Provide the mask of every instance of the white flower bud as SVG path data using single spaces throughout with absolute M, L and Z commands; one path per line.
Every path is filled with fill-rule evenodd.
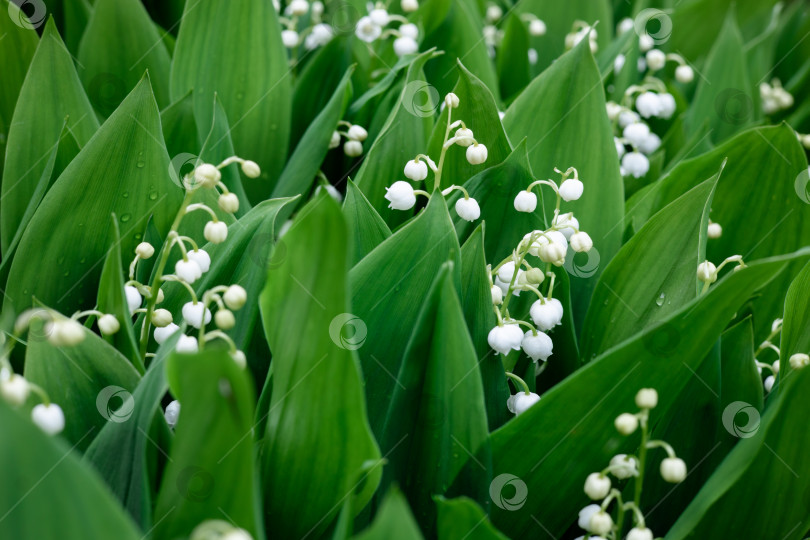
M 499 354 L 506 355 L 512 350 L 520 350 L 521 344 L 523 337 L 523 333 L 518 324 L 505 324 L 502 326 L 496 326 L 489 331 L 488 338 L 488 344 Z
M 496 285 L 491 285 L 491 297 L 493 305 L 498 305 L 502 304 L 503 300 L 503 292 L 501 288 Z
M 532 19 L 529 24 L 529 32 L 531 36 L 539 37 L 545 35 L 547 30 L 546 25 L 543 20 L 537 19 Z
M 314 17 L 319 17 L 323 14 L 324 10 L 324 4 L 320 0 L 316 0 L 311 3 L 311 11 Z
M 600 509 L 598 512 L 594 513 L 590 520 L 589 525 L 590 532 L 601 535 L 606 535 L 610 533 L 613 527 L 613 521 L 610 514 Z
M 617 35 L 621 35 L 625 33 L 634 29 L 634 20 L 628 17 L 621 20 L 617 26 Z
M 154 255 L 155 249 L 150 243 L 146 242 L 140 242 L 136 247 L 135 252 L 139 258 L 144 259 L 150 259 Z
M 419 5 L 417 0 L 401 0 L 400 4 L 402 11 L 406 13 L 410 13 L 419 9 Z
M 516 211 L 530 213 L 535 211 L 537 206 L 537 197 L 535 193 L 525 190 L 521 190 L 515 198 L 514 201 L 514 207 Z
M 615 73 L 619 73 L 625 64 L 626 63 L 626 59 L 625 55 L 621 54 L 618 54 L 614 60 L 614 64 L 613 68 Z
M 178 340 L 175 350 L 180 353 L 195 353 L 198 351 L 199 347 L 197 339 L 191 336 L 181 335 Z
M 419 46 L 417 42 L 414 38 L 407 36 L 402 36 L 395 39 L 393 43 L 393 49 L 396 55 L 400 57 L 418 52 Z
M 418 27 L 412 23 L 403 24 L 399 27 L 399 31 L 402 36 L 410 37 L 415 40 L 418 39 L 419 33 Z
M 413 188 L 408 182 L 402 181 L 395 181 L 390 187 L 386 187 L 386 194 L 384 198 L 391 202 L 388 207 L 397 210 L 407 210 L 412 209 L 416 202 L 416 196 Z
M 608 101 L 606 104 L 606 110 L 609 120 L 613 121 L 617 120 L 623 109 L 620 105 L 612 101 Z
M 656 407 L 658 403 L 658 395 L 656 390 L 651 388 L 641 388 L 635 396 L 635 402 L 638 407 L 642 409 L 652 409 Z
M 525 333 L 521 343 L 521 347 L 526 354 L 535 362 L 542 360 L 544 363 L 552 355 L 553 349 L 553 343 L 551 338 L 543 332 L 539 331 L 535 334 L 530 330 Z
M 189 260 L 195 262 L 199 267 L 202 273 L 207 272 L 210 268 L 211 261 L 210 256 L 204 249 L 200 248 L 195 250 L 191 250 L 187 252 L 187 256 Z
M 127 284 L 124 288 L 127 305 L 129 310 L 130 314 L 132 314 L 141 306 L 142 302 L 142 298 L 139 292 L 136 287 Z
M 590 521 L 592 516 L 601 510 L 600 506 L 596 504 L 591 504 L 580 510 L 578 518 L 578 523 L 579 527 L 587 531 L 590 531 Z
M 615 419 L 614 424 L 618 432 L 623 435 L 631 435 L 637 428 L 639 423 L 638 419 L 635 415 L 628 413 L 622 413 Z
M 453 108 L 457 108 L 459 105 L 459 99 L 457 95 L 451 92 L 446 95 L 444 101 L 446 106 Z
M 584 491 L 588 497 L 589 497 L 593 500 L 600 500 L 605 498 L 608 494 L 611 488 L 611 481 L 607 476 L 600 473 L 590 473 L 586 479 L 584 487 Z
M 163 328 L 169 326 L 173 321 L 172 313 L 165 309 L 157 309 L 153 311 L 151 320 L 154 325 L 159 328 Z
M 196 183 L 200 184 L 205 188 L 214 188 L 221 179 L 221 173 L 214 165 L 205 163 L 199 166 L 194 170 L 194 176 Z
M 61 432 L 65 426 L 65 420 L 64 413 L 60 406 L 51 402 L 50 404 L 38 404 L 34 406 L 31 412 L 31 419 L 42 431 L 49 435 L 55 435 Z
M 617 479 L 624 479 L 639 475 L 638 474 L 638 463 L 636 459 L 632 457 L 629 457 L 625 454 L 618 454 L 612 458 L 610 462 L 611 472 Z
M 470 222 L 474 221 L 480 217 L 480 208 L 476 200 L 471 197 L 467 199 L 461 197 L 455 204 L 455 209 L 460 218 Z
M 578 200 L 581 196 L 584 190 L 584 185 L 579 179 L 571 178 L 566 180 L 560 185 L 559 190 L 561 198 L 567 202 Z
M 686 478 L 687 472 L 686 463 L 681 459 L 676 457 L 674 458 L 666 458 L 661 462 L 660 471 L 662 478 L 666 481 L 672 483 L 680 483 Z
M 527 52 L 528 58 L 530 64 L 533 65 L 537 64 L 539 58 L 537 50 L 533 48 L 529 48 Z
M 343 147 L 345 155 L 349 157 L 357 157 L 363 154 L 363 147 L 361 142 L 353 140 L 350 140 L 345 142 Z
M 155 341 L 159 344 L 161 344 L 176 331 L 179 329 L 179 325 L 171 323 L 164 327 L 159 327 L 154 330 L 154 335 Z
M 455 132 L 456 144 L 463 147 L 468 147 L 474 143 L 474 135 L 472 130 L 468 128 L 460 128 Z
M 248 160 L 244 160 L 241 164 L 241 168 L 243 173 L 249 178 L 256 178 L 260 176 L 261 170 L 258 164 L 253 161 Z
M 525 392 L 521 391 L 512 396 L 508 402 L 508 406 L 511 412 L 513 412 L 516 416 L 521 414 L 527 410 L 541 399 L 539 395 L 535 393 L 526 394 Z
M 686 65 L 681 65 L 676 68 L 675 73 L 676 80 L 681 83 L 686 84 L 691 83 L 694 78 L 694 71 L 690 66 Z
M 292 0 L 288 6 L 289 13 L 294 16 L 302 16 L 306 14 L 309 10 L 309 3 L 305 0 Z
M 204 228 L 204 236 L 206 240 L 214 244 L 218 244 L 223 242 L 227 239 L 228 231 L 227 225 L 221 221 L 209 221 Z
M 247 366 L 247 360 L 245 354 L 241 350 L 237 350 L 230 353 L 230 355 L 233 360 L 240 368 L 245 369 Z
M 637 178 L 643 177 L 649 170 L 649 159 L 643 154 L 639 152 L 629 152 L 622 157 L 622 168 L 629 174 Z
M 0 381 L 0 395 L 8 404 L 15 406 L 19 406 L 24 404 L 30 394 L 30 386 L 27 380 L 22 376 L 15 374 L 11 374 L 7 379 Z
M 593 246 L 593 242 L 589 235 L 585 231 L 581 231 L 572 235 L 570 240 L 571 248 L 576 252 L 588 252 Z
M 228 192 L 221 195 L 218 199 L 218 205 L 222 211 L 229 213 L 236 213 L 239 209 L 239 200 L 236 194 Z
M 182 315 L 185 321 L 192 326 L 199 329 L 203 323 L 203 318 L 206 325 L 210 322 L 212 315 L 209 309 L 204 307 L 203 303 L 198 301 L 197 303 L 190 301 L 183 305 L 182 310 Z
M 228 288 L 223 295 L 223 301 L 228 308 L 232 310 L 239 310 L 244 306 L 247 300 L 247 291 L 241 286 L 235 284 L 228 287 Z
M 716 266 L 708 260 L 699 264 L 697 271 L 697 276 L 699 280 L 705 283 L 714 283 L 718 278 Z
M 775 378 L 773 375 L 769 375 L 764 381 L 763 385 L 766 392 L 771 392 L 772 389 L 775 383 Z
M 545 275 L 543 271 L 539 268 L 533 268 L 525 272 L 525 282 L 535 285 L 538 285 L 544 281 Z
M 189 284 L 193 283 L 202 276 L 202 271 L 199 265 L 194 261 L 189 258 L 187 262 L 182 259 L 178 260 L 175 265 L 175 274 L 181 279 Z
M 789 362 L 792 369 L 800 369 L 810 364 L 810 355 L 803 353 L 797 353 L 790 356 Z
M 655 44 L 653 39 L 650 35 L 646 34 L 640 36 L 639 41 L 639 47 L 642 52 L 646 52 L 653 48 Z
M 286 29 L 288 30 L 282 30 L 281 35 L 283 45 L 287 48 L 293 48 L 297 46 L 299 41 L 299 34 L 294 30 Z
M 502 9 L 497 4 L 492 4 L 487 7 L 486 12 L 486 17 L 488 21 L 493 22 L 498 21 L 503 15 Z
M 666 56 L 664 52 L 660 50 L 656 49 L 650 49 L 646 54 L 646 61 L 649 69 L 653 71 L 657 71 L 664 68 L 666 61 Z
M 214 319 L 217 327 L 223 330 L 228 330 L 232 329 L 235 325 L 235 318 L 234 314 L 230 310 L 224 309 L 219 309 L 216 313 Z
M 181 406 L 178 400 L 174 400 L 166 406 L 164 413 L 164 417 L 166 421 L 170 428 L 174 428 L 176 424 L 179 417 Z
M 349 139 L 357 141 L 363 141 L 367 139 L 368 135 L 367 131 L 361 126 L 357 125 L 351 125 L 347 132 Z
M 651 530 L 647 528 L 635 527 L 629 531 L 626 537 L 626 540 L 654 540 L 654 536 Z
M 488 154 L 486 146 L 482 144 L 476 143 L 468 147 L 467 146 L 466 157 L 470 164 L 475 165 L 481 164 L 485 162 L 487 158 Z
M 550 330 L 561 323 L 563 315 L 563 307 L 560 301 L 555 298 L 544 301 L 538 299 L 532 305 L 530 309 L 530 315 L 536 327 L 540 330 L 545 331 Z
M 404 175 L 408 178 L 415 181 L 421 181 L 426 179 L 428 174 L 428 167 L 426 163 L 418 159 L 414 159 L 407 162 L 404 169 Z
M 387 25 L 389 21 L 389 14 L 385 9 L 377 8 L 370 11 L 369 16 L 372 22 L 377 25 L 382 27 Z
M 159 304 L 163 302 L 165 298 L 165 297 L 164 293 L 162 289 L 158 289 L 156 304 Z
M 84 328 L 80 323 L 72 319 L 62 319 L 51 322 L 48 327 L 50 331 L 48 337 L 48 342 L 55 346 L 75 346 L 83 341 L 85 337 Z
M 330 150 L 336 148 L 340 145 L 341 137 L 339 132 L 337 131 L 333 131 L 328 147 Z
M 110 335 L 114 334 L 119 331 L 120 327 L 120 323 L 114 315 L 110 314 L 105 314 L 100 316 L 97 322 L 101 334 L 106 335 Z
M 722 225 L 713 222 L 708 224 L 707 234 L 708 238 L 712 239 L 716 239 L 721 237 L 722 233 Z

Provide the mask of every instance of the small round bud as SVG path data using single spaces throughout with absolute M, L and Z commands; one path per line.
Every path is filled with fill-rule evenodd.
M 48 338 L 49 343 L 55 346 L 74 346 L 82 342 L 85 336 L 85 331 L 83 325 L 72 319 L 64 319 L 54 321 L 49 325 L 50 331 Z
M 418 0 L 401 0 L 400 4 L 402 11 L 406 13 L 410 13 L 416 11 L 419 7 Z
M 132 314 L 141 306 L 142 302 L 142 298 L 137 288 L 127 284 L 124 288 L 127 303 L 130 314 Z
M 717 269 L 714 264 L 707 260 L 699 264 L 697 271 L 697 276 L 699 280 L 705 283 L 713 283 L 718 279 L 717 273 Z
M 529 32 L 531 36 L 539 37 L 545 35 L 547 30 L 546 25 L 543 20 L 537 19 L 533 19 L 529 24 Z
M 722 228 L 720 224 L 716 223 L 709 223 L 707 233 L 708 238 L 712 239 L 716 239 L 721 237 L 722 233 Z
M 200 301 L 196 302 L 191 301 L 184 304 L 181 311 L 184 319 L 188 324 L 199 329 L 203 324 L 208 324 L 212 317 L 211 311 Z
M 445 96 L 445 106 L 452 108 L 457 108 L 459 105 L 459 99 L 457 95 L 451 92 Z
M 351 157 L 357 157 L 363 154 L 363 147 L 361 142 L 353 140 L 350 140 L 345 142 L 343 147 L 345 155 Z
M 411 23 L 407 23 L 400 26 L 399 29 L 400 34 L 404 36 L 409 37 L 415 40 L 419 37 L 419 29 L 415 24 Z
M 0 381 L 0 395 L 8 404 L 15 406 L 19 406 L 24 404 L 30 394 L 30 386 L 27 380 L 22 376 L 15 374 L 11 374 L 7 379 Z
M 421 181 L 427 178 L 428 172 L 428 168 L 426 163 L 418 159 L 414 159 L 407 162 L 404 169 L 405 176 L 410 179 L 416 181 Z
M 239 285 L 230 285 L 223 295 L 223 301 L 228 308 L 232 310 L 239 310 L 244 306 L 247 300 L 247 293 L 245 289 Z
M 675 73 L 676 80 L 681 83 L 687 84 L 693 81 L 694 77 L 694 71 L 690 66 L 686 65 L 681 65 L 676 68 Z
M 170 428 L 174 428 L 176 424 L 179 417 L 181 406 L 178 400 L 174 400 L 166 406 L 164 413 L 164 417 L 166 421 Z
M 211 262 L 210 256 L 203 248 L 187 251 L 187 256 L 189 260 L 197 264 L 200 269 L 202 273 L 208 272 L 210 268 Z
M 330 150 L 336 148 L 341 145 L 340 144 L 341 138 L 339 131 L 334 131 L 331 136 L 330 141 L 328 147 Z
M 661 462 L 660 471 L 662 478 L 666 481 L 672 483 L 680 483 L 686 478 L 687 470 L 685 462 L 679 458 L 676 457 L 672 458 L 666 458 Z
M 609 534 L 613 527 L 613 521 L 610 515 L 601 509 L 592 516 L 589 523 L 590 531 L 595 534 L 600 535 L 605 535 Z
M 111 314 L 105 314 L 100 316 L 97 323 L 100 331 L 103 335 L 110 335 L 114 334 L 120 330 L 120 324 L 115 316 Z
M 472 130 L 467 128 L 459 128 L 455 134 L 455 138 L 457 139 L 456 144 L 463 147 L 468 147 L 475 142 L 474 139 L 474 135 Z
M 584 492 L 593 500 L 600 500 L 605 498 L 608 494 L 611 488 L 611 481 L 607 476 L 600 473 L 590 473 L 586 479 L 584 487 Z
M 503 292 L 501 288 L 496 285 L 491 285 L 491 297 L 493 305 L 498 305 L 502 304 L 503 300 Z
M 31 414 L 32 421 L 44 432 L 49 435 L 55 435 L 59 433 L 64 429 L 65 423 L 64 413 L 59 405 L 51 403 L 49 404 L 39 404 L 33 407 Z
M 763 383 L 764 389 L 766 392 L 771 392 L 772 389 L 775 383 L 775 378 L 773 375 L 769 375 L 764 381 Z
M 389 15 L 386 9 L 381 8 L 372 9 L 369 13 L 369 16 L 372 22 L 376 25 L 382 27 L 386 26 L 389 22 Z
M 638 428 L 638 420 L 635 415 L 628 413 L 622 413 L 615 419 L 614 424 L 618 432 L 623 435 L 630 435 Z
M 535 193 L 525 190 L 521 190 L 515 198 L 514 201 L 514 207 L 516 211 L 530 213 L 535 211 L 537 206 L 537 197 Z
M 175 274 L 181 279 L 189 284 L 193 283 L 202 276 L 202 271 L 199 265 L 194 261 L 189 258 L 186 262 L 182 259 L 178 260 L 175 265 Z
M 664 52 L 660 50 L 656 49 L 650 49 L 646 54 L 646 61 L 649 69 L 653 71 L 657 71 L 661 69 L 665 66 L 666 62 L 666 56 Z
M 566 180 L 560 185 L 559 190 L 561 198 L 567 202 L 578 200 L 582 196 L 584 189 L 584 185 L 579 179 L 571 178 Z
M 789 362 L 792 369 L 800 369 L 810 364 L 810 355 L 803 353 L 797 353 L 790 356 Z
M 219 221 L 209 221 L 204 228 L 204 236 L 206 240 L 214 244 L 218 244 L 223 242 L 227 239 L 228 229 L 227 225 L 223 222 Z
M 306 14 L 309 10 L 309 3 L 305 0 L 292 0 L 288 6 L 289 11 L 291 15 L 296 16 L 302 16 Z
M 151 320 L 154 325 L 159 328 L 163 328 L 169 326 L 173 321 L 172 313 L 165 309 L 157 309 L 153 311 Z
M 165 295 L 162 289 L 158 289 L 156 304 L 159 304 L 163 302 L 165 298 Z
M 462 197 L 455 202 L 455 209 L 460 218 L 470 222 L 474 221 L 480 217 L 480 208 L 476 200 L 471 197 L 466 199 Z
M 241 163 L 241 168 L 244 174 L 249 178 L 256 178 L 260 176 L 261 170 L 258 164 L 253 161 L 246 160 Z
M 294 30 L 288 30 L 282 30 L 281 35 L 283 45 L 287 48 L 293 48 L 297 46 L 299 41 L 299 34 Z
M 247 367 L 247 362 L 246 355 L 240 350 L 236 350 L 231 353 L 230 356 L 239 367 L 243 369 Z
M 651 530 L 647 528 L 643 527 L 635 527 L 629 531 L 626 537 L 626 540 L 654 540 L 654 536 Z
M 486 17 L 490 22 L 494 22 L 500 19 L 503 15 L 503 12 L 499 5 L 492 4 L 487 7 L 486 13 Z
M 658 395 L 656 390 L 651 388 L 644 388 L 639 390 L 635 398 L 635 402 L 638 407 L 642 409 L 652 409 L 656 407 L 658 402 Z
M 135 251 L 139 258 L 144 259 L 150 259 L 154 255 L 155 249 L 150 243 L 146 242 L 140 242 L 136 247 Z
M 636 459 L 632 457 L 629 457 L 625 454 L 618 454 L 611 459 L 610 464 L 611 472 L 617 479 L 624 479 L 639 475 L 638 474 L 638 464 Z
M 587 233 L 583 231 L 579 231 L 570 236 L 570 244 L 572 249 L 576 252 L 588 252 L 593 246 L 593 241 Z
M 539 268 L 533 268 L 525 272 L 525 278 L 528 283 L 535 285 L 537 285 L 543 282 L 545 278 L 544 272 Z
M 485 162 L 488 156 L 487 148 L 484 144 L 475 143 L 467 148 L 466 155 L 467 160 L 470 164 L 475 165 L 481 164 Z
M 231 213 L 236 213 L 239 209 L 239 200 L 236 194 L 232 193 L 223 193 L 218 199 L 218 205 L 223 212 Z
M 214 188 L 221 179 L 221 173 L 214 165 L 205 163 L 199 166 L 194 171 L 194 177 L 196 182 L 207 188 Z
M 232 329 L 235 325 L 235 318 L 234 314 L 229 310 L 225 309 L 221 309 L 216 312 L 214 319 L 217 327 L 223 330 L 228 330 Z
M 645 53 L 654 47 L 655 43 L 652 37 L 645 33 L 639 37 L 639 47 L 641 51 Z
M 358 125 L 352 125 L 347 132 L 349 139 L 357 141 L 364 141 L 367 139 L 368 135 L 367 131 L 362 127 Z
M 191 336 L 181 335 L 179 338 L 175 348 L 176 351 L 180 353 L 196 353 L 199 349 L 199 345 L 197 339 Z
M 176 331 L 179 329 L 179 326 L 171 322 L 170 324 L 162 328 L 159 327 L 154 330 L 154 335 L 155 341 L 159 344 L 161 344 Z

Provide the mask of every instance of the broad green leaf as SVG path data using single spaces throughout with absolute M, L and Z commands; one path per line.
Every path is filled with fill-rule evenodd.
M 404 86 L 381 131 L 368 150 L 355 179 L 357 186 L 361 189 L 373 206 L 390 226 L 401 223 L 408 217 L 408 213 L 387 208 L 388 201 L 384 199 L 386 192 L 385 187 L 402 178 L 404 166 L 408 160 L 427 150 L 429 134 L 433 124 L 432 116 L 439 104 L 434 99 L 438 97 L 424 80 L 421 67 L 436 53 L 429 51 L 418 56 L 409 66 Z
M 459 107 L 452 110 L 451 123 L 461 119 L 467 128 L 473 131 L 476 141 L 485 145 L 488 151 L 487 161 L 480 165 L 471 165 L 466 158 L 466 148 L 456 145 L 451 146 L 447 151 L 442 170 L 441 188 L 462 184 L 475 175 L 480 174 L 482 170 L 502 163 L 510 154 L 512 150 L 499 118 L 497 106 L 490 90 L 463 65 L 459 59 L 456 70 L 459 75 L 458 81 L 453 91 L 459 98 Z M 450 109 L 445 108 L 433 129 L 429 144 L 429 154 L 438 163 L 447 128 L 447 119 Z M 433 186 L 433 178 L 428 178 L 427 185 Z M 448 136 L 453 138 L 456 130 L 452 130 Z
M 72 448 L 44 434 L 27 418 L 9 408 L 5 401 L 0 400 L 0 425 L 4 434 L 0 442 L 0 466 L 4 472 L 4 489 L 0 490 L 0 538 L 44 538 L 81 539 L 109 537 L 111 530 L 119 540 L 139 540 L 142 536 L 95 473 L 79 461 Z
M 422 40 L 421 48 L 425 49 L 433 47 L 445 53 L 426 67 L 427 80 L 436 87 L 442 99 L 452 88 L 453 79 L 449 75 L 454 69 L 458 61 L 463 61 L 467 67 L 495 96 L 495 101 L 499 102 L 499 87 L 494 67 L 483 38 L 483 24 L 472 0 L 458 0 L 452 2 L 449 10 L 439 26 Z
M 187 536 L 201 522 L 208 519 L 223 519 L 223 513 L 233 525 L 244 529 L 256 538 L 262 527 L 257 502 L 259 488 L 254 463 L 254 453 L 252 436 L 254 395 L 248 373 L 237 365 L 226 350 L 213 348 L 193 354 L 174 353 L 167 358 L 166 365 L 171 392 L 181 404 L 181 411 L 175 429 L 175 436 L 157 500 L 155 512 L 153 538 L 170 539 Z
M 394 389 L 406 345 L 414 329 L 421 307 L 440 268 L 449 259 L 455 263 L 454 270 L 459 271 L 460 247 L 443 197 L 437 193 L 432 196 L 426 208 L 353 267 L 349 275 L 352 292 L 352 311 L 368 328 L 366 340 L 358 351 L 363 369 L 370 424 L 377 435 L 381 433 L 391 394 Z
M 50 344 L 47 338 L 47 329 L 42 322 L 39 326 L 34 321 L 34 327 L 29 332 L 27 344 L 24 375 L 29 381 L 43 388 L 53 402 L 59 404 L 65 415 L 65 428 L 62 434 L 70 443 L 83 450 L 90 444 L 100 428 L 111 419 L 116 420 L 120 414 L 125 414 L 131 405 L 127 400 L 128 392 L 134 389 L 141 377 L 129 361 L 110 345 L 97 335 L 85 329 L 83 341 L 79 345 L 60 347 Z
M 64 13 L 64 23 L 63 34 L 67 48 L 74 57 L 78 53 L 81 39 L 84 33 L 93 11 L 93 4 L 88 0 L 76 0 L 63 3 Z
M 686 114 L 685 123 L 688 133 L 695 132 L 708 118 L 708 124 L 711 130 L 709 137 L 715 143 L 722 142 L 756 120 L 759 96 L 754 93 L 753 84 L 750 79 L 744 53 L 744 43 L 731 13 L 727 18 L 707 59 L 698 82 L 694 99 Z
M 508 102 L 527 86 L 531 80 L 528 53 L 530 46 L 530 39 L 526 25 L 515 12 L 506 15 L 503 39 L 498 47 L 498 52 L 496 59 L 500 93 L 504 101 Z
M 381 437 L 381 449 L 389 463 L 383 473 L 382 491 L 392 483 L 398 484 L 405 494 L 423 531 L 433 531 L 436 521 L 436 510 L 432 495 L 445 492 L 463 466 L 487 439 L 488 431 L 483 388 L 477 364 L 477 355 L 466 326 L 462 309 L 453 280 L 453 263 L 446 263 L 440 270 L 422 307 L 403 357 Z M 486 468 L 480 461 L 481 468 L 473 482 L 482 485 L 485 492 L 489 482 Z
M 329 145 L 332 135 L 344 113 L 352 94 L 351 79 L 353 68 L 349 68 L 338 85 L 333 95 L 307 129 L 287 163 L 273 190 L 273 197 L 293 196 L 307 193 L 310 189 L 314 180 L 329 149 Z
M 789 359 L 793 354 L 799 353 L 810 354 L 810 337 L 807 331 L 807 324 L 810 314 L 810 265 L 806 265 L 797 275 L 787 292 L 780 343 L 780 381 L 787 381 L 791 371 Z
M 453 499 L 445 499 L 437 496 L 436 501 L 438 512 L 438 539 L 443 540 L 451 540 L 463 538 L 473 540 L 506 540 L 506 536 L 501 533 L 492 525 L 484 512 L 472 499 L 461 497 Z
M 727 159 L 726 165 L 717 186 L 710 217 L 723 228 L 722 237 L 707 241 L 706 253 L 709 260 L 717 264 L 727 257 L 737 254 L 742 255 L 746 261 L 791 252 L 805 245 L 810 237 L 810 220 L 807 213 L 807 196 L 802 190 L 807 178 L 807 159 L 792 129 L 785 125 L 752 129 L 736 136 L 709 153 L 681 162 L 665 177 L 651 187 L 637 193 L 628 203 L 634 216 L 634 223 L 640 223 L 700 182 L 714 174 L 721 163 Z M 767 336 L 772 320 L 781 316 L 784 296 L 790 279 L 800 268 L 791 268 L 787 279 L 773 281 L 754 302 L 754 336 Z
M 481 223 L 469 237 L 461 248 L 461 298 L 466 322 L 475 351 L 483 386 L 489 429 L 493 430 L 505 423 L 511 417 L 505 405 L 509 392 L 503 366 L 500 358 L 490 347 L 487 340 L 488 333 L 497 323 L 492 307 L 491 285 L 487 270 L 487 263 L 485 254 L 484 223 Z
M 169 386 L 166 374 L 166 359 L 172 352 L 182 332 L 177 332 L 166 340 L 156 353 L 147 371 L 132 393 L 133 406 L 128 417 L 120 421 L 111 421 L 106 423 L 84 453 L 84 461 L 92 465 L 102 477 L 118 499 L 120 503 L 145 530 L 152 525 L 153 495 L 156 491 L 158 480 L 149 474 L 148 462 L 155 459 L 162 449 L 149 439 L 148 434 L 154 421 L 165 424 L 160 408 L 161 400 L 168 390 Z
M 23 222 L 23 216 L 48 165 L 48 158 L 58 144 L 67 116 L 67 127 L 75 138 L 80 147 L 84 146 L 99 126 L 97 120 L 74 69 L 72 60 L 56 30 L 54 23 L 51 19 L 46 25 L 39 45 L 31 63 L 31 67 L 20 90 L 20 97 L 10 123 L 0 202 L 0 242 L 3 254 L 6 254 L 18 229 Z
M 668 205 L 654 216 L 620 250 L 601 275 L 593 294 L 593 298 L 584 322 L 581 343 L 581 355 L 586 362 L 654 323 L 667 318 L 693 299 L 697 293 L 697 267 L 704 259 L 708 213 L 711 206 L 713 193 L 719 177 L 719 172 Z
M 385 222 L 371 205 L 368 200 L 352 180 L 348 178 L 345 199 L 343 205 L 343 213 L 346 219 L 353 247 L 350 263 L 355 265 L 364 257 L 387 238 L 391 236 L 391 232 Z
M 580 45 L 564 55 L 533 81 L 507 110 L 504 122 L 507 132 L 514 141 L 527 136 L 529 160 L 533 173 L 539 178 L 560 178 L 554 172 L 555 167 L 562 171 L 575 166 L 584 185 L 584 193 L 578 201 L 564 204 L 562 212 L 574 211 L 582 229 L 590 234 L 601 262 L 594 273 L 587 278 L 575 277 L 572 282 L 575 321 L 579 323 L 584 318 L 590 295 L 600 271 L 612 258 L 620 246 L 623 229 L 623 184 L 611 128 L 604 113 L 605 103 L 600 74 L 587 43 L 588 39 L 583 39 Z M 545 198 L 545 210 L 550 214 L 556 199 L 550 196 Z
M 421 540 L 423 537 L 404 496 L 398 490 L 392 489 L 387 494 L 377 513 L 374 521 L 369 527 L 353 537 L 356 540 Z
M 202 0 L 187 3 L 181 22 L 171 71 L 170 96 L 176 101 L 192 88 L 195 112 L 202 139 L 212 122 L 212 100 L 216 92 L 232 125 L 231 135 L 236 153 L 244 158 L 253 160 L 261 166 L 262 174 L 258 179 L 245 179 L 245 190 L 253 202 L 259 202 L 269 195 L 286 159 L 290 129 L 291 79 L 288 69 L 286 50 L 282 45 L 278 20 L 272 4 L 262 0 L 250 0 L 239 4 L 226 0 Z
M 6 302 L 12 302 L 18 311 L 30 305 L 32 296 L 62 312 L 91 305 L 94 301 L 102 263 L 112 239 L 109 223 L 110 215 L 115 212 L 122 226 L 122 240 L 120 246 L 122 254 L 130 254 L 140 240 L 148 217 L 153 214 L 157 230 L 165 235 L 181 197 L 180 189 L 170 181 L 168 174 L 169 161 L 163 144 L 158 111 L 148 81 L 145 77 L 122 104 L 68 166 L 47 193 L 23 235 L 10 271 Z M 40 271 L 30 272 L 31 265 L 35 265 Z
M 262 470 L 265 515 L 277 535 L 296 538 L 312 534 L 321 535 L 332 522 L 345 498 L 357 498 L 353 506 L 358 512 L 369 501 L 379 482 L 381 471 L 380 453 L 367 422 L 360 369 L 354 350 L 363 345 L 365 322 L 349 312 L 347 281 L 349 246 L 345 221 L 336 202 L 323 191 L 303 209 L 283 240 L 287 252 L 269 267 L 266 286 L 260 298 L 261 312 L 268 343 L 273 354 L 272 395 L 267 417 L 259 420 L 267 425 L 259 457 Z M 368 461 L 377 462 L 358 483 L 357 475 Z
M 197 125 L 194 117 L 192 93 L 191 91 L 161 111 L 161 122 L 167 150 L 172 160 L 172 168 L 177 174 L 178 179 L 191 170 L 194 163 L 189 163 L 200 148 Z M 191 165 L 184 169 L 185 164 Z
M 77 62 L 80 76 L 90 99 L 97 111 L 104 117 L 108 117 L 139 82 L 144 72 L 148 70 L 156 101 L 161 108 L 169 105 L 169 73 L 171 59 L 162 42 L 161 37 L 140 0 L 95 0 L 92 13 L 80 43 Z
M 793 254 L 755 262 L 743 270 L 729 274 L 712 286 L 707 294 L 695 299 L 665 320 L 609 350 L 543 395 L 541 401 L 491 435 L 494 476 L 507 473 L 517 476 L 527 487 L 528 498 L 519 510 L 511 511 L 493 507 L 491 516 L 495 525 L 512 538 L 536 531 L 536 519 L 553 535 L 561 535 L 576 519 L 576 512 L 587 503 L 581 483 L 590 472 L 603 469 L 615 453 L 632 452 L 638 443 L 638 435 L 626 439 L 611 428 L 616 415 L 633 409 L 634 394 L 644 386 L 658 389 L 659 401 L 656 411 L 666 411 L 677 398 L 693 371 L 698 370 L 703 359 L 735 312 L 753 292 L 772 279 L 792 261 L 807 260 L 810 250 L 804 250 Z
M 139 372 L 143 373 L 144 369 L 143 361 L 140 355 L 138 341 L 133 325 L 124 288 L 129 269 L 125 274 L 120 247 L 120 233 L 117 218 L 114 214 L 111 218 L 113 234 L 112 241 L 102 268 L 97 299 L 97 309 L 103 313 L 115 316 L 119 323 L 120 327 L 119 331 L 112 335 L 109 340 L 133 365 Z
M 734 401 L 741 401 L 751 405 L 758 411 L 762 410 L 764 400 L 762 379 L 756 368 L 754 353 L 754 338 L 751 318 L 747 317 L 724 332 L 722 336 L 721 351 L 721 383 L 720 402 L 723 410 Z M 729 434 L 735 438 L 734 433 Z

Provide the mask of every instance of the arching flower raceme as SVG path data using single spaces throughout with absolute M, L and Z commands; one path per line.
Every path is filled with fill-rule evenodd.
M 212 317 L 210 310 L 206 308 L 202 302 L 188 302 L 182 306 L 182 314 L 185 321 L 192 326 L 199 329 L 202 325 L 204 319 L 204 324 L 208 324 Z
M 386 193 L 385 198 L 390 201 L 389 208 L 400 210 L 407 210 L 412 209 L 416 202 L 416 196 L 413 188 L 408 182 L 402 181 L 396 181 L 391 186 L 386 188 Z

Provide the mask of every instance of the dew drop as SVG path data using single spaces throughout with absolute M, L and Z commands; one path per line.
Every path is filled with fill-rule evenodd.
M 124 198 L 128 198 L 129 196 L 129 192 L 126 191 L 122 193 L 122 197 Z
M 121 221 L 121 222 L 125 223 L 129 221 L 131 218 L 131 214 L 127 213 L 128 214 L 123 214 L 120 219 Z
M 145 162 L 142 160 L 140 160 L 136 162 L 136 167 L 138 168 L 142 168 L 145 166 Z
M 661 306 L 664 304 L 665 298 L 665 294 L 666 293 L 662 292 L 659 297 L 655 300 L 656 305 Z
M 149 200 L 156 200 L 158 197 L 158 192 L 156 191 L 151 191 L 148 195 Z

